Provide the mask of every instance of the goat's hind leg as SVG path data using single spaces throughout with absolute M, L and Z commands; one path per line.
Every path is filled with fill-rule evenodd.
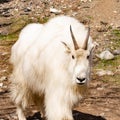
M 12 84 L 11 87 L 11 98 L 13 102 L 14 102 L 16 107 L 17 107 L 17 110 L 16 111 L 18 116 L 18 120 L 26 120 L 24 113 L 24 111 L 26 107 L 26 105 L 27 105 L 25 100 L 27 100 L 23 97 L 25 97 L 25 92 L 22 87 L 21 87 L 18 85 Z
M 20 101 L 18 102 L 16 98 L 15 102 L 17 109 L 16 107 L 16 111 L 18 116 L 18 120 L 26 120 L 25 113 L 24 115 L 24 111 L 26 107 L 27 106 L 23 106 L 24 102 L 25 102 L 24 99 L 25 98 L 21 98 L 20 100 L 19 96 L 16 97 L 18 97 Z
M 22 106 L 20 105 L 17 106 L 17 111 L 18 119 L 21 120 L 26 120 L 24 113 L 24 110 Z

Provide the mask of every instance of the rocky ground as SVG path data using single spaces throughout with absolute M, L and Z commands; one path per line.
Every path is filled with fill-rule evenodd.
M 90 94 L 82 101 L 81 101 L 79 106 L 73 111 L 73 115 L 76 120 L 120 120 L 120 57 L 119 53 L 120 49 L 120 0 L 61 0 L 5 0 L 0 0 L 0 120 L 18 120 L 15 111 L 15 107 L 10 100 L 9 95 L 9 76 L 11 72 L 11 67 L 9 64 L 10 51 L 11 47 L 17 39 L 19 31 L 28 23 L 36 22 L 45 23 L 48 19 L 61 14 L 72 16 L 76 18 L 86 26 L 90 26 L 91 30 L 91 35 L 97 46 L 94 52 L 93 63 L 92 79 L 90 87 Z M 27 109 L 28 120 L 40 120 L 40 114 L 36 112 L 35 107 L 36 106 L 32 106 Z M 102 60 L 98 58 L 99 54 L 105 50 L 109 50 L 115 57 L 111 60 Z M 113 54 L 117 49 L 118 55 Z

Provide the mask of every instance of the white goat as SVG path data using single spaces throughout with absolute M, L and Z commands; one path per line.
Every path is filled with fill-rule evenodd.
M 38 106 L 40 110 L 45 116 L 49 120 L 73 120 L 72 113 L 72 109 L 86 93 L 88 84 L 89 83 L 90 65 L 89 56 L 91 56 L 91 51 L 93 47 L 92 39 L 89 35 L 89 30 L 85 28 L 85 26 L 75 19 L 71 17 L 65 16 L 59 16 L 50 20 L 45 24 L 31 24 L 24 28 L 21 33 L 18 40 L 12 48 L 11 58 L 11 62 L 13 65 L 13 73 L 11 76 L 11 96 L 17 107 L 17 112 L 19 120 L 26 120 L 23 110 L 30 104 L 33 102 Z

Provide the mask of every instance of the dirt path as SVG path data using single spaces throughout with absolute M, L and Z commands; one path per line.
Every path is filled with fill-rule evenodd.
M 105 83 L 101 80 L 104 78 L 96 76 L 94 76 L 90 86 L 91 94 L 81 102 L 78 108 L 75 109 L 78 111 L 74 111 L 73 114 L 75 118 L 75 120 L 119 120 L 120 118 L 120 86 L 113 83 L 108 83 L 110 82 Z M 9 96 L 9 92 L 8 88 L 9 84 L 9 80 L 6 80 L 2 83 L 4 83 L 4 87 L 1 89 L 0 90 L 0 120 L 16 120 L 17 117 L 15 113 L 15 107 L 11 102 Z M 1 50 L 0 57 L 0 69 L 1 67 L 0 73 L 0 77 L 3 76 L 7 76 L 7 79 L 10 71 L 9 70 L 9 66 L 8 61 L 10 54 L 10 49 L 13 42 L 9 41 L 4 41 L 0 43 L 0 52 Z M 35 112 L 35 108 L 31 106 L 29 110 L 28 108 L 28 112 L 29 114 L 31 109 L 33 115 L 35 113 L 35 114 L 32 118 L 34 118 L 36 120 L 36 118 L 37 116 L 40 120 L 40 116 L 39 113 L 36 113 Z M 30 116 L 28 120 L 31 119 L 31 118 Z M 109 76 L 112 77 L 114 76 Z

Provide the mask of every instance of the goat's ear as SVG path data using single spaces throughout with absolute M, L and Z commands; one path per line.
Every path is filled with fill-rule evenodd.
M 61 43 L 63 44 L 65 48 L 65 52 L 67 53 L 71 53 L 71 51 L 67 44 L 64 42 Z

